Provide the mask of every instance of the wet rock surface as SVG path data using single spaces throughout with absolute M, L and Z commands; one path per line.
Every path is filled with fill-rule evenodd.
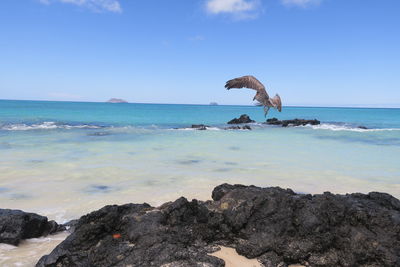
M 207 127 L 209 127 L 208 125 L 200 124 L 194 124 L 190 127 L 198 130 L 207 130 Z
M 48 235 L 65 229 L 64 227 L 59 225 L 54 221 L 48 221 L 47 217 L 41 216 L 37 214 L 24 212 L 20 210 L 0 209 L 0 243 L 4 243 L 13 245 L 17 246 L 23 239 L 35 238 Z
M 297 194 L 288 189 L 223 184 L 215 188 L 212 193 L 213 200 L 204 202 L 182 198 L 155 208 L 147 204 L 128 204 L 120 206 L 108 206 L 80 218 L 74 225 L 75 231 L 48 255 L 41 258 L 36 266 L 225 266 L 223 261 L 207 254 L 215 250 L 216 245 L 235 247 L 238 253 L 249 258 L 257 258 L 264 266 L 273 267 L 299 263 L 308 266 L 400 266 L 400 201 L 385 193 L 337 195 L 327 193 L 316 195 Z
M 276 118 L 270 118 L 272 119 L 267 119 L 266 124 L 273 125 L 281 125 L 282 127 L 295 126 L 315 125 L 319 125 L 320 123 L 320 121 L 315 119 L 311 120 L 301 119 L 285 120 L 279 120 Z
M 236 124 L 251 123 L 256 122 L 250 118 L 247 114 L 244 114 L 239 117 L 240 118 L 235 118 L 231 120 L 228 122 L 226 123 L 231 124 Z
M 250 126 L 246 125 L 242 126 L 232 126 L 224 128 L 226 130 L 252 130 Z

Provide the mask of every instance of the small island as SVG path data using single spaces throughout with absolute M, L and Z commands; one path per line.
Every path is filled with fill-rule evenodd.
M 108 100 L 107 103 L 127 103 L 129 102 L 123 99 L 116 98 L 112 98 Z
M 211 105 L 215 106 L 219 104 L 216 102 L 210 102 L 209 106 L 210 105 Z

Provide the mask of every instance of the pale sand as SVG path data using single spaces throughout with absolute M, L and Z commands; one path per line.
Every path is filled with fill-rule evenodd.
M 208 254 L 217 257 L 225 261 L 225 267 L 262 267 L 263 265 L 256 259 L 249 259 L 245 257 L 238 254 L 234 248 L 225 247 L 223 246 L 219 246 L 220 250 L 210 254 Z M 303 265 L 295 264 L 293 265 L 289 265 L 289 267 L 304 267 Z
M 238 254 L 235 249 L 227 247 L 221 246 L 220 245 L 220 250 L 210 254 L 208 254 L 217 257 L 225 261 L 225 266 L 228 267 L 262 267 L 262 266 L 258 261 L 257 259 L 249 259 L 245 257 Z
M 49 237 L 29 239 L 22 242 L 19 247 L 3 244 L 0 245 L 0 266 L 34 266 L 41 256 L 48 254 L 60 243 L 68 236 L 68 233 L 64 232 Z M 256 259 L 249 259 L 238 254 L 234 248 L 219 246 L 220 250 L 210 254 L 208 254 L 217 257 L 225 261 L 225 267 L 262 267 L 263 265 Z M 289 267 L 305 267 L 302 265 L 296 264 L 294 265 L 289 265 Z

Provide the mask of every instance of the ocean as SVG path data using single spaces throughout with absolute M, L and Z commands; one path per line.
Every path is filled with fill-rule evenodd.
M 24 101 L 0 100 L 0 208 L 20 209 L 44 215 L 61 223 L 78 217 L 108 204 L 143 203 L 158 205 L 182 196 L 204 200 L 210 199 L 213 187 L 223 183 L 236 183 L 261 186 L 279 186 L 303 193 L 321 193 L 325 191 L 336 193 L 368 192 L 374 191 L 387 192 L 400 199 L 400 109 L 297 107 L 284 107 L 281 113 L 271 110 L 267 118 L 289 119 L 298 118 L 321 120 L 321 126 L 282 127 L 266 125 L 262 108 L 253 106 L 146 104 L 125 104 L 70 102 Z M 33 264 L 44 252 L 49 251 L 62 237 L 29 240 L 19 248 L 0 244 L 0 265 Z M 227 121 L 246 113 L 258 123 L 251 123 L 252 130 L 224 130 Z M 207 131 L 192 130 L 191 124 L 205 124 L 210 126 Z

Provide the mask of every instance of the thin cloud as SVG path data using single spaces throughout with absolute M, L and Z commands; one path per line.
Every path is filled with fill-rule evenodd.
M 208 13 L 213 14 L 228 14 L 233 16 L 238 19 L 244 19 L 257 17 L 258 13 L 258 9 L 260 5 L 260 0 L 206 0 L 206 9 Z
M 191 41 L 204 41 L 205 39 L 206 38 L 202 35 L 195 35 L 197 36 L 193 36 L 188 39 Z
M 123 12 L 120 4 L 118 0 L 39 0 L 40 3 L 45 4 L 50 4 L 54 2 L 58 2 L 68 4 L 70 4 L 82 7 L 87 8 L 95 12 L 103 12 L 105 11 L 117 13 Z
M 282 3 L 286 6 L 295 6 L 305 8 L 314 5 L 318 5 L 320 4 L 322 0 L 281 0 Z
M 48 96 L 50 99 L 61 100 L 82 100 L 84 97 L 80 95 L 78 95 L 62 92 L 52 92 L 48 94 Z

